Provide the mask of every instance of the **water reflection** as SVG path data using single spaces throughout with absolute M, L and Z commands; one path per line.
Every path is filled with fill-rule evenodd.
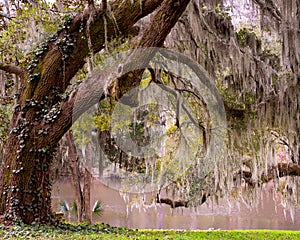
M 275 229 L 300 230 L 300 210 L 296 211 L 294 223 L 288 213 L 285 220 L 283 208 L 277 203 L 277 213 L 275 210 L 275 204 L 271 196 L 266 196 L 258 208 L 251 211 L 241 204 L 240 211 L 238 211 L 237 207 L 229 208 L 226 203 L 221 203 L 219 207 L 205 204 L 195 209 L 188 209 L 184 208 L 172 209 L 168 206 L 160 205 L 154 205 L 147 208 L 137 208 L 126 204 L 120 193 L 97 182 L 92 185 L 91 194 L 92 192 L 91 201 L 93 205 L 96 200 L 100 200 L 104 205 L 104 212 L 102 216 L 93 216 L 93 222 L 104 222 L 114 226 L 122 226 L 130 228 L 144 228 L 167 229 L 210 229 L 208 228 L 221 229 Z M 67 201 L 71 206 L 75 196 L 70 181 L 63 181 L 55 184 L 53 190 L 53 199 L 52 203 L 54 211 L 60 211 L 59 201 Z M 75 216 L 70 214 L 70 221 L 76 221 Z

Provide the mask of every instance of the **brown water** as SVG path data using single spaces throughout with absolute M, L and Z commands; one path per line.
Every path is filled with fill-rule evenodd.
M 162 205 L 149 206 L 139 208 L 127 205 L 122 197 L 118 192 L 107 187 L 98 182 L 94 182 L 92 188 L 92 192 L 91 201 L 93 205 L 96 200 L 101 200 L 104 206 L 104 212 L 102 216 L 93 216 L 93 221 L 107 223 L 113 226 L 122 226 L 130 228 L 172 229 L 210 229 L 208 228 L 221 229 L 281 229 L 300 230 L 300 210 L 296 211 L 293 222 L 288 211 L 285 219 L 283 206 L 273 201 L 271 196 L 266 195 L 258 208 L 251 211 L 241 204 L 239 212 L 235 206 L 231 208 L 224 202 L 217 206 L 205 204 L 196 209 L 180 208 L 173 210 L 168 206 Z M 60 211 L 59 201 L 67 201 L 70 206 L 75 198 L 73 190 L 69 181 L 55 183 L 53 191 L 53 210 Z M 75 222 L 75 217 L 71 214 L 65 218 Z M 277 205 L 277 211 L 275 211 L 275 205 Z

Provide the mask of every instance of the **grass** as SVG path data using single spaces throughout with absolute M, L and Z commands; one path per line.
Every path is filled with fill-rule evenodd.
M 178 230 L 137 230 L 113 227 L 106 224 L 95 224 L 95 225 L 63 223 L 55 227 L 53 226 L 42 226 L 34 225 L 30 226 L 26 225 L 4 226 L 0 226 L 0 239 L 69 239 L 144 239 L 208 239 L 251 239 L 255 240 L 264 239 L 300 239 L 300 231 L 263 230 L 243 230 L 221 231 L 217 230 L 211 231 L 200 231 Z

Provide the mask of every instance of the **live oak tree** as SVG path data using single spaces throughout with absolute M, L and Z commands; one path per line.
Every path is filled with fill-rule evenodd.
M 184 53 L 201 64 L 215 81 L 224 100 L 228 123 L 228 151 L 211 174 L 202 179 L 198 179 L 196 173 L 192 171 L 183 179 L 179 179 L 173 187 L 178 189 L 178 199 L 161 198 L 158 194 L 157 201 L 175 207 L 188 206 L 205 202 L 208 196 L 221 197 L 244 196 L 243 180 L 253 190 L 248 197 L 256 199 L 263 183 L 274 179 L 275 186 L 297 205 L 300 198 L 296 195 L 300 172 L 299 163 L 300 148 L 299 143 L 300 128 L 299 113 L 300 86 L 299 71 L 299 14 L 300 4 L 299 0 L 249 1 L 255 16 L 260 16 L 261 32 L 261 40 L 254 30 L 244 29 L 236 33 L 227 10 L 223 1 L 146 0 L 142 1 L 116 0 L 98 7 L 93 1 L 88 1 L 88 7 L 79 4 L 78 13 L 65 16 L 65 22 L 60 29 L 50 30 L 56 32 L 36 50 L 34 55 L 28 56 L 17 66 L 4 61 L 0 66 L 3 71 L 19 76 L 19 87 L 9 133 L 4 151 L 0 179 L 0 213 L 8 220 L 17 221 L 47 223 L 51 222 L 51 195 L 50 168 L 58 142 L 70 128 L 73 122 L 90 106 L 98 102 L 101 97 L 93 89 L 105 89 L 107 77 L 113 75 L 116 79 L 108 88 L 107 96 L 117 100 L 132 88 L 139 86 L 144 69 L 120 76 L 118 68 L 108 68 L 95 72 L 75 88 L 70 90 L 69 86 L 76 73 L 85 66 L 86 62 L 93 61 L 93 55 L 101 51 L 107 50 L 107 44 L 117 39 L 130 38 L 130 47 L 168 47 Z M 263 37 L 266 32 L 276 33 L 280 40 L 274 49 L 267 49 Z M 148 23 L 139 30 L 135 25 L 138 21 L 152 12 Z M 182 86 L 183 80 L 166 72 L 173 85 Z M 283 149 L 287 158 L 283 161 L 276 160 L 276 152 Z M 3 28 L 14 17 L 3 11 Z M 175 90 L 190 94 L 194 90 L 185 85 Z M 280 189 L 278 178 L 289 176 L 284 183 L 284 187 Z M 28 1 L 27 9 L 41 3 L 34 1 Z M 22 5 L 15 4 L 16 11 L 22 9 Z M 58 3 L 55 11 L 62 11 Z M 208 139 L 210 129 L 205 129 Z M 229 1 L 231 5 L 234 10 L 234 1 Z
M 1 69 L 20 76 L 20 88 L 11 123 L 11 129 L 6 144 L 1 171 L 0 187 L 1 191 L 0 212 L 8 219 L 15 221 L 20 220 L 26 223 L 37 222 L 49 223 L 51 219 L 51 186 L 49 170 L 55 148 L 61 138 L 71 126 L 74 100 L 77 94 L 81 94 L 83 100 L 96 99 L 87 90 L 79 87 L 63 99 L 62 95 L 69 85 L 71 80 L 78 70 L 83 67 L 91 51 L 95 53 L 104 48 L 106 41 L 110 41 L 114 38 L 128 36 L 133 30 L 133 26 L 138 20 L 156 10 L 150 23 L 140 34 L 140 39 L 136 42 L 136 46 L 145 47 L 162 46 L 165 38 L 185 9 L 189 1 L 115 1 L 110 4 L 110 10 L 96 8 L 92 3 L 85 9 L 66 21 L 62 28 L 47 41 L 43 45 L 36 53 L 26 69 L 8 65 L 1 65 Z M 135 80 L 126 78 L 126 82 L 119 81 L 120 96 L 126 91 Z M 82 110 L 77 108 L 76 118 L 80 115 Z M 102 77 L 105 82 L 105 72 L 101 72 L 99 77 Z

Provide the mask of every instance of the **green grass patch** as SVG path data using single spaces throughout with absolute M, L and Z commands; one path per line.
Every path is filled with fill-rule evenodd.
M 26 225 L 4 226 L 0 226 L 0 239 L 69 239 L 144 239 L 208 239 L 258 239 L 300 239 L 300 231 L 263 230 L 224 230 L 202 231 L 178 230 L 137 230 L 122 228 L 112 227 L 106 224 L 96 224 L 92 225 L 84 224 L 75 224 L 64 223 L 57 226 L 40 226 L 36 225 L 30 226 Z

